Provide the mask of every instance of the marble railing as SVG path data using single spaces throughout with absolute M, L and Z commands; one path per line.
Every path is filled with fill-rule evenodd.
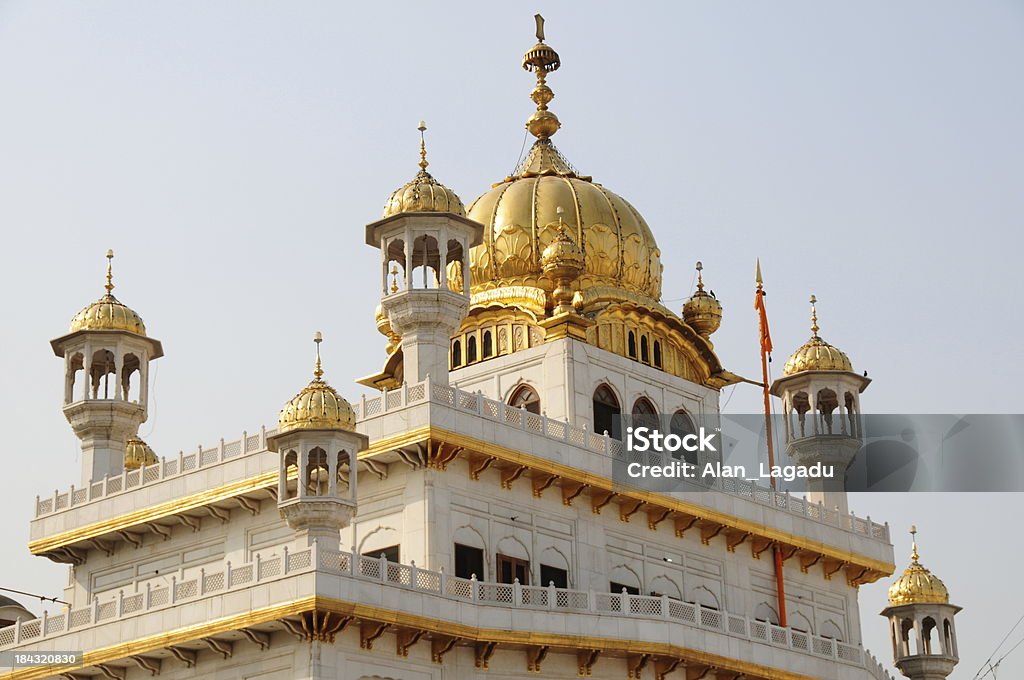
M 36 498 L 35 517 L 40 517 L 117 493 L 193 472 L 244 455 L 266 451 L 266 437 L 274 434 L 277 430 L 262 428 L 255 434 L 243 433 L 240 439 L 228 442 L 222 440 L 215 446 L 207 448 L 200 447 L 192 453 L 179 452 L 177 457 L 160 459 L 156 464 L 133 470 L 125 470 L 119 475 L 105 477 L 82 488 L 71 487 L 66 491 L 55 491 L 52 496 Z
M 18 645 L 168 608 L 215 594 L 245 589 L 255 584 L 316 571 L 442 597 L 446 599 L 509 608 L 663 620 L 815 656 L 866 668 L 870 662 L 881 668 L 860 646 L 691 603 L 663 596 L 647 596 L 539 586 L 487 582 L 450 576 L 446 572 L 418 568 L 415 563 L 402 564 L 349 552 L 319 549 L 314 541 L 313 547 L 294 552 L 283 546 L 267 559 L 257 554 L 254 561 L 234 567 L 230 561 L 205 567 L 188 579 L 171 576 L 169 585 L 157 587 L 146 586 L 145 591 L 127 594 L 122 590 L 103 600 L 97 595 L 89 606 L 65 611 L 0 629 L 0 649 Z
M 486 419 L 498 422 L 612 458 L 645 455 L 627 451 L 622 442 L 606 434 L 600 435 L 582 427 L 510 406 L 505 403 L 447 385 L 431 384 L 428 380 L 396 389 L 371 398 L 364 397 L 354 406 L 358 420 L 362 421 L 383 416 L 390 412 L 429 401 L 474 414 Z M 832 509 L 753 482 L 740 479 L 718 479 L 710 488 L 728 494 L 743 497 L 765 505 L 886 543 L 890 540 L 889 526 Z M 659 457 L 636 462 L 656 464 L 665 462 Z
M 606 435 L 599 435 L 581 427 L 509 406 L 500 401 L 445 385 L 431 384 L 429 379 L 369 398 L 363 397 L 354 407 L 358 421 L 366 421 L 409 406 L 430 402 L 444 405 L 609 457 L 622 457 L 627 453 L 621 441 Z M 262 427 L 256 434 L 244 433 L 239 440 L 226 442 L 222 439 L 217 445 L 187 454 L 180 452 L 176 458 L 162 458 L 157 464 L 107 477 L 82 488 L 71 487 L 68 491 L 55 491 L 52 496 L 36 498 L 35 514 L 37 518 L 97 499 L 194 471 L 232 458 L 266 450 L 266 437 L 276 432 Z M 886 543 L 890 541 L 889 524 L 881 524 L 798 498 L 749 481 L 737 479 L 720 479 L 711 488 L 721 492 L 749 499 L 755 502 Z

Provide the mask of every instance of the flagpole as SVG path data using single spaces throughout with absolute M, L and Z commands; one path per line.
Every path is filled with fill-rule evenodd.
M 756 282 L 755 307 L 759 313 L 760 347 L 762 374 L 763 407 L 764 412 L 768 462 L 770 468 L 774 466 L 774 452 L 770 402 L 770 390 L 768 368 L 769 357 L 772 348 L 764 298 L 763 282 L 760 264 L 758 257 L 756 265 Z M 777 543 L 773 548 L 780 626 L 787 627 L 787 618 L 782 555 Z M 776 480 L 773 474 L 770 478 L 770 486 L 774 492 L 776 488 Z

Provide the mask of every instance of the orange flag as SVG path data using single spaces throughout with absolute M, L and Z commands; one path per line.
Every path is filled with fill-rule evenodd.
M 759 317 L 760 340 L 762 353 L 770 355 L 773 349 L 764 300 L 765 293 L 763 289 L 763 284 L 759 259 L 758 257 L 756 268 L 756 281 L 757 289 L 755 295 L 754 308 L 758 311 Z

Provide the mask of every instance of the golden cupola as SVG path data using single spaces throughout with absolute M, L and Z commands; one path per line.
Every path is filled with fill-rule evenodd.
M 427 128 L 424 121 L 420 121 L 418 129 L 420 133 L 420 152 L 419 171 L 412 180 L 393 192 L 386 202 L 383 213 L 384 218 L 403 213 L 428 212 L 452 213 L 461 216 L 465 215 L 464 205 L 456 193 L 436 180 L 426 169 L 429 165 L 426 156 L 424 133 Z
M 285 404 L 279 415 L 277 435 L 297 430 L 317 430 L 334 429 L 353 430 L 355 426 L 355 414 L 349 402 L 342 397 L 324 380 L 319 348 L 322 338 L 321 332 L 317 332 L 313 338 L 316 345 L 316 357 L 313 380 L 300 392 Z
M 159 460 L 152 448 L 144 441 L 136 436 L 127 440 L 124 459 L 124 467 L 129 470 L 136 469 L 157 464 Z
M 537 108 L 525 125 L 537 141 L 515 171 L 470 204 L 466 215 L 484 225 L 484 243 L 474 249 L 471 263 L 473 292 L 513 286 L 530 286 L 551 294 L 556 284 L 544 273 L 542 258 L 545 249 L 555 240 L 562 220 L 574 241 L 583 251 L 584 268 L 580 275 L 579 288 L 598 292 L 625 291 L 652 301 L 660 300 L 662 275 L 661 253 L 646 221 L 629 202 L 576 170 L 550 141 L 561 125 L 548 106 L 554 95 L 545 78 L 561 66 L 558 53 L 544 42 L 543 19 L 538 16 L 537 43 L 523 56 L 523 68 L 536 74 L 537 83 L 530 95 Z
M 543 18 L 537 15 L 537 41 L 524 55 L 521 66 L 537 78 L 530 95 L 535 107 L 525 126 L 536 141 L 512 173 L 469 204 L 466 217 L 483 225 L 483 242 L 470 251 L 471 303 L 469 315 L 452 341 L 454 347 L 465 347 L 473 336 L 494 338 L 494 351 L 466 362 L 453 351 L 451 368 L 530 348 L 568 336 L 695 382 L 717 388 L 736 381 L 736 377 L 723 369 L 709 341 L 710 317 L 700 324 L 704 331 L 690 325 L 662 304 L 662 253 L 646 220 L 627 200 L 576 169 L 551 141 L 562 125 L 549 106 L 555 96 L 546 79 L 561 66 L 560 56 L 545 40 Z M 462 273 L 449 266 L 449 285 L 459 285 Z
M 912 546 L 911 563 L 904 572 L 890 587 L 888 591 L 888 601 L 891 606 L 900 606 L 912 604 L 947 604 L 949 600 L 949 592 L 943 582 L 920 563 L 916 539 L 917 527 L 911 527 L 911 533 L 913 537 Z
M 70 333 L 85 330 L 110 330 L 131 332 L 143 336 L 147 336 L 145 326 L 140 316 L 133 310 L 119 301 L 112 293 L 114 288 L 112 272 L 112 261 L 114 254 L 112 250 L 108 250 L 106 255 L 108 262 L 105 288 L 106 292 L 102 297 L 84 308 L 73 317 L 70 326 Z
M 812 294 L 810 301 L 812 311 L 811 318 L 812 323 L 811 327 L 812 337 L 789 357 L 784 367 L 784 375 L 788 376 L 805 371 L 838 371 L 853 372 L 852 363 L 846 354 L 838 348 L 824 341 L 818 334 L 819 330 L 816 308 L 816 297 Z
M 713 294 L 704 290 L 704 285 L 702 277 L 703 262 L 697 261 L 696 268 L 698 279 L 696 292 L 683 304 L 682 313 L 684 321 L 693 328 L 703 337 L 707 338 L 720 328 L 722 317 L 723 309 L 721 304 Z

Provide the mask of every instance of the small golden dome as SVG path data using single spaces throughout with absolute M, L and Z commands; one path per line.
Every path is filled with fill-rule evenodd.
M 812 309 L 812 337 L 789 357 L 784 367 L 784 375 L 791 375 L 806 371 L 838 371 L 853 372 L 852 363 L 846 354 L 836 347 L 823 340 L 818 334 L 819 329 L 816 312 L 816 297 L 812 295 L 810 301 Z
M 556 267 L 574 268 L 580 270 L 584 267 L 583 254 L 579 247 L 566 231 L 565 225 L 561 223 L 562 208 L 558 208 L 559 219 L 558 232 L 554 239 L 543 251 L 541 261 L 543 268 L 547 271 Z
M 920 563 L 915 537 L 912 550 L 911 563 L 904 572 L 890 587 L 888 591 L 888 601 L 891 606 L 899 606 L 913 604 L 945 604 L 949 602 L 949 593 L 943 582 Z M 912 527 L 911 531 L 912 535 L 916 535 L 916 527 Z
M 321 334 L 317 332 L 314 338 L 317 348 L 317 353 L 313 380 L 299 393 L 284 405 L 279 416 L 278 427 L 278 435 L 295 430 L 316 429 L 336 429 L 353 430 L 355 425 L 355 414 L 350 404 L 322 379 L 323 373 L 320 360 L 319 345 L 322 340 Z
M 146 466 L 154 465 L 160 461 L 151 447 L 138 437 L 132 437 L 127 441 L 124 459 L 124 467 L 129 470 L 133 470 Z
M 706 339 L 717 330 L 721 324 L 723 308 L 721 304 L 714 295 L 705 291 L 702 279 L 702 263 L 698 260 L 696 267 L 698 274 L 697 291 L 683 304 L 682 313 L 684 321 Z
M 386 349 L 387 354 L 390 355 L 396 350 L 401 341 L 401 336 L 394 332 L 391 326 L 389 318 L 385 313 L 381 304 L 378 304 L 375 310 L 375 320 L 377 330 L 389 340 Z
M 119 301 L 112 293 L 114 286 L 112 282 L 112 266 L 113 250 L 107 250 L 107 281 L 105 285 L 106 293 L 98 300 L 85 307 L 73 317 L 70 326 L 70 332 L 85 330 L 114 330 L 131 332 L 145 337 L 146 333 L 144 324 L 140 316 L 134 311 Z
M 452 213 L 461 216 L 465 216 L 465 209 L 461 200 L 453 191 L 437 181 L 426 169 L 429 164 L 426 159 L 425 143 L 422 135 L 426 128 L 425 123 L 421 120 L 419 128 L 421 135 L 421 159 L 419 163 L 420 170 L 413 180 L 393 192 L 386 202 L 383 213 L 384 218 L 403 213 L 426 212 Z

